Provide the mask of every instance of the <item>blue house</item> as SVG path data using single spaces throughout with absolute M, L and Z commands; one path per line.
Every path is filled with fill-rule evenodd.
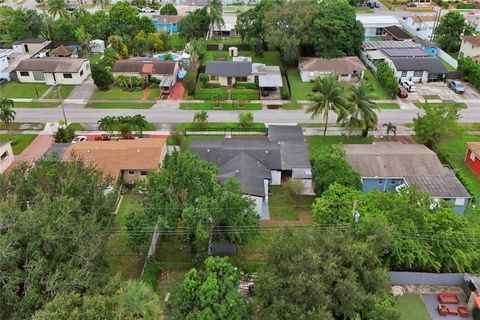
M 395 191 L 404 186 L 415 186 L 421 192 L 427 193 L 436 201 L 445 200 L 451 202 L 456 213 L 463 214 L 471 198 L 470 195 L 455 175 L 452 170 L 442 164 L 435 153 L 423 145 L 419 144 L 405 144 L 397 142 L 380 142 L 368 145 L 364 144 L 353 145 L 349 144 L 344 145 L 345 157 L 354 170 L 360 174 L 363 183 L 362 192 L 368 192 L 374 189 L 381 191 Z
M 170 34 L 173 34 L 178 32 L 177 27 L 178 27 L 178 23 L 182 18 L 183 20 L 183 16 L 173 15 L 155 15 L 153 16 L 152 17 L 152 21 L 157 31 L 158 32 L 162 31 L 166 31 Z

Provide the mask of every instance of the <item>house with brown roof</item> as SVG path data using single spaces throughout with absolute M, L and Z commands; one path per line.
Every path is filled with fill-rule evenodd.
M 435 153 L 422 144 L 405 144 L 398 142 L 377 142 L 373 144 L 347 144 L 343 146 L 346 160 L 356 172 L 360 174 L 363 183 L 362 192 L 369 192 L 373 190 L 384 191 L 397 191 L 406 186 L 414 186 L 421 192 L 429 194 L 435 201 L 446 200 L 452 204 L 456 213 L 463 214 L 465 209 L 468 205 L 471 196 L 458 179 L 452 170 L 442 164 Z
M 129 183 L 146 180 L 147 172 L 156 171 L 162 163 L 166 152 L 166 140 L 159 138 L 138 138 L 140 139 L 111 141 L 85 141 L 72 144 L 65 150 L 62 158 L 66 161 L 74 159 L 79 159 L 83 160 L 85 164 L 96 168 L 106 176 L 117 182 Z
M 359 80 L 363 79 L 364 72 L 366 68 L 359 58 L 355 56 L 350 56 L 348 57 L 329 59 L 310 57 L 302 57 L 299 62 L 298 69 L 303 82 L 309 82 L 318 77 L 322 77 L 334 73 L 339 76 L 339 80 L 349 82 L 359 81 Z
M 479 60 L 474 58 L 480 57 L 480 36 L 463 36 L 461 45 L 459 53 L 459 57 L 463 58 L 466 57 L 471 57 L 475 59 L 475 60 Z
M 76 52 L 76 49 L 61 44 L 61 45 L 51 50 L 50 49 L 49 56 L 52 57 L 73 57 L 75 54 L 75 57 L 79 57 L 78 56 Z
M 62 84 L 71 85 L 77 85 L 82 83 L 85 79 L 89 77 L 91 73 L 89 59 L 60 58 L 56 57 L 49 57 L 47 58 L 32 58 L 21 61 L 16 68 L 15 71 L 19 82 L 36 83 L 45 83 L 48 85 Z

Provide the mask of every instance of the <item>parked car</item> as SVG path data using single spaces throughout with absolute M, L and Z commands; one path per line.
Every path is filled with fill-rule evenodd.
M 416 92 L 416 88 L 415 84 L 411 81 L 402 81 L 401 85 L 409 92 L 411 93 L 412 92 Z
M 379 8 L 379 4 L 375 1 L 373 1 L 369 0 L 368 2 L 367 0 L 367 6 L 370 8 Z
M 465 88 L 461 82 L 457 80 L 449 80 L 448 79 L 447 84 L 454 92 L 458 94 L 462 94 L 465 92 Z
M 403 87 L 398 87 L 398 92 L 397 94 L 399 98 L 403 99 L 408 98 L 408 91 Z
M 146 13 L 153 13 L 154 11 L 154 9 L 147 7 L 145 7 L 141 9 L 141 12 Z
M 78 9 L 77 7 L 70 5 L 66 7 L 67 11 L 74 11 Z
M 0 87 L 7 83 L 9 81 L 5 78 L 0 78 Z
M 408 7 L 417 7 L 417 4 L 413 2 L 409 2 L 405 5 Z
M 71 143 L 73 144 L 79 142 L 88 141 L 88 138 L 85 136 L 76 136 L 72 141 Z

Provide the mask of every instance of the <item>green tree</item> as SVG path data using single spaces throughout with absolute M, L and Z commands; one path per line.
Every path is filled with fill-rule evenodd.
M 362 187 L 362 181 L 359 174 L 353 170 L 343 157 L 327 154 L 325 154 L 315 159 L 312 171 L 312 176 L 315 183 L 315 190 L 318 196 L 320 195 L 329 188 L 331 184 L 335 183 L 352 188 L 360 191 Z
M 332 111 L 336 113 L 340 120 L 347 111 L 348 101 L 345 99 L 342 85 L 338 80 L 338 75 L 333 74 L 323 77 L 319 77 L 314 80 L 313 92 L 310 96 L 311 104 L 307 107 L 306 112 L 311 114 L 312 119 L 316 118 L 321 114 L 325 120 L 324 136 L 325 138 L 328 124 L 329 112 Z
M 73 41 L 77 40 L 75 33 L 76 26 L 75 22 L 71 19 L 66 17 L 60 17 L 62 18 L 55 19 L 52 23 L 50 32 L 53 40 L 60 41 Z
M 16 112 L 13 109 L 14 105 L 14 101 L 12 99 L 4 98 L 0 98 L 0 119 L 3 123 L 7 130 L 8 132 L 10 128 L 10 124 L 14 121 L 16 116 Z
M 375 128 L 378 122 L 378 118 L 376 113 L 379 109 L 374 101 L 375 97 L 372 86 L 363 80 L 359 86 L 354 86 L 349 87 L 349 94 L 347 98 L 349 103 L 347 110 L 348 111 L 348 115 L 341 119 L 346 127 L 349 128 L 349 137 L 351 134 L 353 129 L 358 128 L 362 130 L 362 136 L 365 137 L 368 135 L 368 131 Z
M 208 113 L 204 110 L 202 110 L 195 113 L 193 119 L 193 123 L 196 123 L 200 128 L 206 127 L 206 125 L 208 121 Z
M 160 37 L 161 36 L 157 33 L 148 33 L 146 37 L 147 48 L 148 52 L 152 54 L 158 52 L 163 51 L 164 49 L 164 44 Z
M 209 80 L 209 76 L 207 74 L 203 73 L 202 73 L 198 76 L 198 80 L 200 83 L 200 85 L 204 88 L 206 87 Z
M 123 38 L 121 36 L 117 35 L 113 35 L 108 38 L 108 42 L 112 47 L 115 52 L 119 54 L 121 58 L 126 59 L 129 57 L 129 53 L 128 48 L 124 42 Z
M 25 12 L 26 18 L 28 22 L 28 28 L 33 37 L 39 37 L 41 34 L 45 20 L 48 16 L 46 14 L 40 13 L 36 10 L 32 9 L 25 10 Z
M 134 44 L 131 49 L 132 54 L 139 56 L 145 56 L 146 53 L 148 48 L 147 41 L 147 39 L 144 31 L 142 30 L 137 33 L 134 38 L 133 41 Z
M 396 97 L 398 90 L 398 82 L 395 76 L 393 69 L 385 62 L 382 62 L 377 65 L 377 72 L 376 74 L 377 78 L 387 92 L 387 93 L 392 99 Z
M 10 36 L 12 42 L 14 41 L 26 39 L 30 38 L 34 35 L 31 32 L 28 27 L 28 20 L 26 15 L 23 10 L 17 9 L 12 14 L 12 18 L 6 21 L 9 22 L 8 29 L 8 33 Z
M 196 269 L 191 269 L 186 275 L 178 298 L 172 305 L 173 309 L 172 320 L 187 319 L 232 320 L 250 319 L 250 313 L 246 303 L 238 290 L 239 278 L 239 274 L 236 268 L 230 264 L 228 258 L 216 258 L 210 257 L 205 260 L 205 271 L 199 271 Z
M 55 143 L 68 143 L 72 141 L 75 137 L 75 131 L 74 129 L 70 127 L 60 126 L 54 134 L 54 139 Z
M 422 143 L 435 150 L 439 143 L 459 133 L 457 122 L 460 116 L 458 112 L 461 108 L 461 106 L 457 104 L 429 105 L 428 104 L 424 107 L 425 111 L 425 115 L 418 115 L 413 120 L 414 130 L 417 143 Z
M 187 74 L 182 81 L 182 83 L 188 95 L 192 96 L 195 92 L 196 86 L 196 77 L 194 72 L 191 71 L 187 73 Z
M 133 116 L 132 115 L 131 120 L 133 129 L 136 131 L 136 135 L 140 137 L 144 136 L 143 135 L 143 131 L 148 128 L 148 124 L 149 124 L 145 116 L 140 114 L 137 114 Z
M 223 17 L 223 8 L 222 1 L 220 0 L 208 0 L 206 6 L 210 23 L 210 34 L 213 38 L 214 36 L 214 29 L 215 25 L 218 29 L 219 28 L 225 24 Z
M 238 115 L 238 117 L 241 128 L 246 128 L 250 126 L 253 123 L 254 119 L 253 114 L 250 112 L 240 112 Z
M 384 285 L 386 274 L 376 253 L 367 243 L 356 241 L 349 233 L 333 229 L 312 229 L 298 232 L 288 229 L 283 230 L 272 243 L 266 254 L 266 267 L 262 269 L 255 283 L 256 295 L 259 305 L 259 318 L 268 320 L 272 319 L 354 319 L 357 314 L 363 319 L 373 319 L 377 311 L 377 305 L 382 301 L 385 294 Z M 395 308 L 391 307 L 389 314 L 383 313 L 385 320 L 398 319 Z
M 87 52 L 88 54 L 88 50 L 89 44 L 92 39 L 90 34 L 86 32 L 84 26 L 81 26 L 75 30 L 75 35 L 76 39 L 80 42 L 82 48 L 82 52 Z
M 106 90 L 114 83 L 114 79 L 111 71 L 109 68 L 96 64 L 92 65 L 91 64 L 92 73 L 92 77 L 94 82 L 96 86 L 102 90 Z
M 65 1 L 63 0 L 48 0 L 47 2 L 48 12 L 54 18 L 58 16 L 60 17 L 64 17 L 68 16 L 67 5 Z
M 107 131 L 109 135 L 112 135 L 114 130 L 115 130 L 116 124 L 116 118 L 113 116 L 107 116 L 103 117 L 97 121 L 98 125 L 98 129 L 102 131 Z
M 466 26 L 465 20 L 463 16 L 460 12 L 456 11 L 450 11 L 441 18 L 439 23 L 434 33 L 434 41 L 444 50 L 448 52 L 455 53 L 459 51 L 461 44 L 461 37 L 465 30 Z
M 189 69 L 194 72 L 196 72 L 200 66 L 200 62 L 203 58 L 206 52 L 206 42 L 205 40 L 197 39 L 191 39 L 187 46 L 189 54 L 190 54 L 190 62 Z M 199 81 L 201 76 L 202 78 L 202 74 L 200 74 L 199 79 Z
M 458 61 L 458 71 L 462 72 L 463 74 L 463 78 L 464 80 L 469 82 L 474 86 L 477 88 L 480 88 L 480 66 L 473 58 L 469 57 L 463 57 L 465 58 L 460 58 Z
M 160 15 L 178 15 L 177 9 L 175 7 L 172 3 L 167 3 L 161 7 L 159 11 L 160 13 Z
M 101 8 L 102 10 L 110 6 L 111 5 L 111 1 L 109 0 L 93 0 L 93 4 Z
M 178 22 L 178 31 L 180 36 L 185 39 L 195 39 L 204 38 L 209 30 L 210 20 L 208 15 L 207 8 L 203 7 L 205 8 L 195 10 L 191 12 L 184 18 Z

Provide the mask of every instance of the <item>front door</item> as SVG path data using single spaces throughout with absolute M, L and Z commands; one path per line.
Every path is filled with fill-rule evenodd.
M 227 85 L 230 86 L 232 85 L 232 77 L 227 77 Z
M 24 44 L 24 49 L 25 53 L 28 53 L 29 52 L 28 45 L 26 44 Z

